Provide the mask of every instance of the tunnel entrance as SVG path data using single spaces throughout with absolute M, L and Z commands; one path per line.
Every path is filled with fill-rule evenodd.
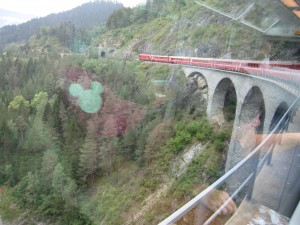
M 102 58 L 105 58 L 106 54 L 105 51 L 102 51 L 100 55 Z

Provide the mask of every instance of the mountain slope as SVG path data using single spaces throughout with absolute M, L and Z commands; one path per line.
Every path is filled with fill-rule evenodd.
M 163 55 L 192 56 L 202 57 L 263 60 L 266 56 L 273 60 L 295 60 L 299 55 L 299 47 L 297 43 L 281 38 L 275 39 L 274 37 L 266 35 L 241 23 L 232 20 L 197 4 L 190 0 L 185 0 L 180 7 L 171 1 L 165 1 L 160 6 L 153 5 L 147 6 L 143 9 L 132 11 L 132 18 L 138 17 L 140 12 L 145 12 L 143 18 L 144 23 L 140 23 L 138 19 L 132 23 L 123 23 L 121 28 L 119 21 L 124 21 L 128 17 L 125 11 L 117 14 L 108 19 L 109 25 L 107 34 L 95 38 L 93 43 L 96 47 L 100 45 L 106 48 L 113 48 L 117 49 L 114 53 L 113 57 L 121 58 L 130 56 L 135 59 L 137 54 L 144 53 Z M 245 20 L 250 24 L 264 28 L 271 20 L 269 15 L 260 14 L 264 7 L 261 3 L 257 3 L 255 12 L 251 12 L 251 17 Z M 236 15 L 241 9 L 247 7 L 246 1 L 240 0 L 244 5 L 231 2 L 220 6 L 217 8 L 231 15 Z M 269 4 L 272 5 L 272 1 L 268 0 Z M 285 51 L 281 51 L 284 46 Z M 220 3 L 223 1 L 215 1 Z
M 119 3 L 108 2 L 104 1 L 96 1 L 87 3 L 68 11 L 56 14 L 51 14 L 45 17 L 33 19 L 25 23 L 18 25 L 14 25 L 6 26 L 0 29 L 0 49 L 4 48 L 8 44 L 15 42 L 19 42 L 27 40 L 39 30 L 39 28 L 43 26 L 58 25 L 62 23 L 70 21 L 74 24 L 76 28 L 83 28 L 87 29 L 92 27 L 96 25 L 104 23 L 113 11 L 123 7 L 123 5 Z

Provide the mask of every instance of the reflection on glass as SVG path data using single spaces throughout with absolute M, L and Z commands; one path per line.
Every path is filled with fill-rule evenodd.
M 36 19 L 17 26 L 5 26 L 0 29 L 0 224 L 180 224 L 288 224 L 292 219 L 299 200 L 299 101 L 300 67 L 298 1 L 168 0 L 148 0 L 132 8 L 127 8 L 116 2 L 104 1 L 89 2 L 73 10 Z

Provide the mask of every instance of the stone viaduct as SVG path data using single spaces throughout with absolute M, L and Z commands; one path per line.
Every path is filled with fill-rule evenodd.
M 183 66 L 182 68 L 187 78 L 188 77 L 195 77 L 203 84 L 207 85 L 208 92 L 207 95 L 207 114 L 209 119 L 214 122 L 222 123 L 224 120 L 223 110 L 225 102 L 229 92 L 234 93 L 235 98 L 235 116 L 232 135 L 243 132 L 244 131 L 239 130 L 243 119 L 243 116 L 250 119 L 251 116 L 257 108 L 260 108 L 260 119 L 261 123 L 259 127 L 260 132 L 267 134 L 285 111 L 291 104 L 295 98 L 295 95 L 289 90 L 280 85 L 280 83 L 272 80 L 261 77 L 244 74 L 231 71 L 226 71 L 209 68 L 203 68 L 188 66 Z M 233 158 L 242 156 L 237 156 L 232 137 L 229 148 L 225 171 L 229 169 L 239 160 Z

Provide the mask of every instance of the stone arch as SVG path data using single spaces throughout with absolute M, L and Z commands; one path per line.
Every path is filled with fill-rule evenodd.
M 232 121 L 236 118 L 235 117 L 237 105 L 237 94 L 233 84 L 232 82 L 227 91 L 225 95 L 224 105 L 223 109 L 224 119 L 227 121 Z
M 288 104 L 285 102 L 281 102 L 276 109 L 276 110 L 272 118 L 271 123 L 269 127 L 269 131 L 272 131 L 275 127 L 284 114 L 287 110 L 288 108 Z M 288 119 L 288 116 L 285 118 Z
M 213 94 L 212 98 L 211 111 L 210 113 L 212 121 L 216 121 L 220 125 L 228 118 L 224 118 L 226 114 L 224 114 L 225 109 L 231 106 L 232 105 L 233 107 L 232 112 L 234 116 L 236 111 L 237 96 L 235 87 L 232 81 L 228 78 L 223 78 L 217 85 Z M 235 119 L 233 115 L 233 118 L 230 119 L 231 120 Z
M 243 102 L 240 114 L 239 115 L 239 122 L 245 123 L 249 122 L 254 119 L 258 114 L 259 118 L 260 124 L 256 129 L 258 133 L 262 133 L 263 132 L 265 116 L 265 104 L 263 94 L 260 88 L 256 86 L 254 86 L 248 91 L 246 96 Z
M 186 77 L 197 77 L 201 76 L 205 79 L 203 75 L 199 72 L 196 71 L 191 73 Z
M 260 88 L 256 86 L 252 86 L 245 94 L 246 94 L 240 106 L 240 110 L 237 110 L 236 123 L 235 121 L 234 129 L 231 140 L 227 157 L 225 168 L 226 172 L 239 162 L 245 157 L 256 147 L 257 141 L 257 133 L 262 133 L 264 125 L 265 109 L 265 104 L 263 94 Z
M 101 51 L 100 56 L 103 58 L 107 57 L 106 56 L 106 52 L 105 51 Z

